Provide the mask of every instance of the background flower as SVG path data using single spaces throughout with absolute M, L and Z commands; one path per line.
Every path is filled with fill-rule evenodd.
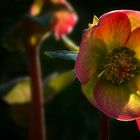
M 51 18 L 51 23 L 50 21 L 49 28 L 50 32 L 53 32 L 56 38 L 57 39 L 58 39 L 62 36 L 70 33 L 75 26 L 77 22 L 78 18 L 77 14 L 75 12 L 70 4 L 64 0 L 56 0 L 42 1 L 38 0 L 37 2 L 32 5 L 30 11 L 31 15 L 36 16 L 36 15 L 47 16 Z
M 51 26 L 56 38 L 58 39 L 63 35 L 70 33 L 73 29 L 73 28 L 75 25 L 77 21 L 77 17 L 75 13 L 66 11 L 59 11 L 54 14 L 54 18 L 53 18 Z

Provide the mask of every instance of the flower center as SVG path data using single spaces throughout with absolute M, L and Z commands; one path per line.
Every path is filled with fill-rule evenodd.
M 102 67 L 101 70 L 100 75 L 99 73 L 98 77 L 103 78 L 103 79 L 111 82 L 112 83 L 117 84 L 119 85 L 129 81 L 130 80 L 135 77 L 138 63 L 138 60 L 133 56 L 135 56 L 135 52 L 131 50 L 126 47 L 121 47 L 113 50 L 106 58 L 105 62 Z

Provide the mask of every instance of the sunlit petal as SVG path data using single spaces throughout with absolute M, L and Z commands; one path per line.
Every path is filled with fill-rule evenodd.
M 140 131 L 140 118 L 137 118 L 136 121 L 139 131 Z
M 134 90 L 134 87 L 130 84 L 128 84 L 120 86 L 116 86 L 112 84 L 103 82 L 104 81 L 99 81 L 101 82 L 98 82 L 95 88 L 94 93 L 95 98 L 96 102 L 96 107 L 100 110 L 102 111 L 109 116 L 119 120 L 123 120 L 124 121 L 129 120 L 133 120 L 140 116 L 140 103 L 139 105 L 140 99 L 140 94 Z
M 91 35 L 95 38 L 98 38 L 104 41 L 109 48 L 109 49 L 112 48 L 120 47 L 124 45 L 128 38 L 131 31 L 130 21 L 126 15 L 122 13 L 118 12 L 113 12 L 115 13 L 110 13 L 105 15 L 100 18 L 99 19 L 99 25 L 98 23 L 97 27 L 93 33 L 93 35 Z
M 84 35 L 82 39 L 82 41 L 80 47 L 80 51 L 77 58 L 76 62 L 75 67 L 76 74 L 78 78 L 83 84 L 88 82 L 91 78 L 99 66 L 100 65 L 104 62 L 104 58 L 107 52 L 106 45 L 100 40 L 95 39 L 91 45 L 90 40 L 88 40 L 89 37 L 92 30 L 93 29 L 89 29 Z
M 139 11 L 129 10 L 120 10 L 120 12 L 122 12 L 126 14 L 129 18 L 131 23 L 131 30 L 133 30 L 139 27 L 140 25 L 140 12 Z
M 54 18 L 52 24 L 52 29 L 54 33 L 56 38 L 58 39 L 62 36 L 71 32 L 75 25 L 78 19 L 77 15 L 73 12 L 63 11 L 59 11 L 54 14 Z
M 94 76 L 88 83 L 84 84 L 82 84 L 82 89 L 83 93 L 91 104 L 96 105 L 96 101 L 93 94 L 93 91 L 99 79 L 98 79 L 97 75 L 98 75 L 96 71 L 94 74 Z
M 136 53 L 136 59 L 137 57 L 140 61 L 140 27 L 138 28 L 135 29 L 135 31 L 134 29 L 130 35 L 129 39 L 126 45 L 127 47 L 135 51 Z

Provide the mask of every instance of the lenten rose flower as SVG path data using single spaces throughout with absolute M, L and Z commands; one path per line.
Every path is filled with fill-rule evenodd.
M 99 18 L 98 22 L 94 22 L 90 28 L 86 30 L 81 41 L 80 50 L 76 61 L 75 68 L 76 75 L 81 83 L 83 92 L 91 104 L 110 117 L 114 118 L 118 120 L 128 121 L 138 119 L 140 116 L 140 12 L 132 10 L 117 10 L 106 13 Z
M 72 31 L 76 24 L 78 19 L 78 17 L 72 6 L 66 1 L 64 0 L 36 0 L 36 3 L 35 3 L 31 6 L 30 13 L 33 16 L 43 15 L 44 16 L 49 17 L 51 16 L 50 24 L 48 26 L 50 27 L 48 27 L 50 31 L 51 32 L 55 35 L 56 39 L 58 39 L 62 37 L 63 35 L 67 35 L 68 34 Z
M 63 36 L 63 35 L 68 34 L 72 31 L 77 21 L 77 19 L 78 19 L 76 14 L 72 12 L 66 11 L 59 11 L 55 13 L 54 18 L 51 25 L 52 29 L 52 31 L 53 31 L 56 38 L 58 39 Z

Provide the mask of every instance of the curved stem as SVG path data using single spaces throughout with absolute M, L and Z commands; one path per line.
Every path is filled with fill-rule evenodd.
M 27 55 L 28 59 L 29 71 L 31 79 L 31 88 L 32 92 L 31 99 L 31 110 L 30 127 L 30 131 L 29 136 L 30 134 L 30 140 L 46 140 L 45 131 L 45 126 L 44 111 L 43 102 L 44 104 L 43 98 L 42 85 L 41 72 L 40 63 L 39 50 L 40 49 L 35 46 L 29 46 L 27 49 Z
M 103 113 L 99 111 L 99 140 L 109 140 L 109 132 L 110 126 L 109 117 L 104 114 Z
M 72 51 L 79 52 L 79 47 L 70 39 L 66 36 L 64 36 L 66 35 L 62 36 L 62 40 L 65 44 L 68 49 Z

